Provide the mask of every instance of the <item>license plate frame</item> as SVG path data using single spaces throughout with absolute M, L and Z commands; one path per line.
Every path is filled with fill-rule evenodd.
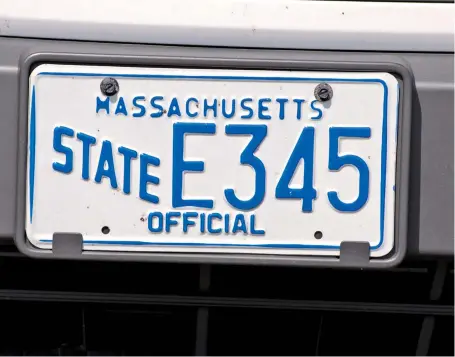
M 155 55 L 145 56 L 126 56 L 121 54 L 105 56 L 97 54 L 86 55 L 62 53 L 58 54 L 35 53 L 24 56 L 22 61 L 20 90 L 21 96 L 20 114 L 18 188 L 16 245 L 25 254 L 38 257 L 64 257 L 72 259 L 128 260 L 212 263 L 270 264 L 279 265 L 329 266 L 334 264 L 340 266 L 384 267 L 397 265 L 402 259 L 406 248 L 407 220 L 407 191 L 409 175 L 412 76 L 409 68 L 396 57 L 391 61 L 380 63 L 368 63 L 359 54 L 357 61 L 342 62 L 318 59 L 316 54 L 301 52 L 293 62 L 285 63 L 278 58 L 262 59 L 238 59 L 231 50 L 225 50 L 223 57 L 210 55 L 211 50 L 199 52 L 199 58 L 190 54 L 176 58 L 172 56 Z M 289 69 L 301 71 L 365 71 L 394 73 L 400 84 L 400 96 L 397 150 L 395 221 L 395 247 L 390 255 L 380 258 L 369 258 L 369 245 L 361 242 L 347 242 L 341 244 L 340 257 L 263 255 L 226 253 L 186 253 L 164 252 L 146 252 L 134 253 L 121 251 L 117 252 L 108 252 L 83 250 L 80 235 L 63 233 L 54 235 L 52 250 L 40 249 L 30 244 L 24 232 L 25 198 L 27 143 L 29 74 L 38 63 L 113 65 L 126 66 L 137 65 L 149 67 L 162 65 L 180 67 L 208 68 L 263 69 L 271 70 L 278 69 Z

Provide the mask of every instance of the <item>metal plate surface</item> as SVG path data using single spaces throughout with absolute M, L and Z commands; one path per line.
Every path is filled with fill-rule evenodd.
M 369 242 L 372 257 L 381 257 L 393 250 L 395 239 L 395 194 L 399 89 L 397 80 L 392 74 L 381 72 L 361 73 L 353 72 L 287 71 L 109 67 L 62 65 L 39 65 L 30 76 L 26 229 L 28 238 L 34 246 L 50 250 L 54 232 L 82 233 L 84 250 L 123 251 L 151 251 L 297 255 L 339 255 L 341 242 Z M 106 78 L 114 78 L 120 90 L 116 95 L 109 97 L 100 92 L 100 83 Z M 334 97 L 325 102 L 319 101 L 318 88 L 322 83 Z

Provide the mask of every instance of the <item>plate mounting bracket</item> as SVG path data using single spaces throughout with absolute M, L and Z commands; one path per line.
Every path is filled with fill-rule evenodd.
M 362 267 L 368 265 L 370 258 L 370 244 L 367 242 L 345 242 L 347 241 L 341 243 L 340 248 L 340 264 L 344 266 L 358 266 Z
M 54 255 L 62 257 L 72 257 L 82 254 L 83 248 L 83 238 L 82 234 L 78 233 L 68 233 L 61 232 L 53 234 L 52 247 L 52 251 Z
M 134 46 L 120 47 L 108 44 L 82 43 L 72 44 L 70 51 L 65 42 L 50 45 L 44 44 L 25 50 L 20 57 L 20 99 L 18 105 L 19 115 L 17 149 L 17 192 L 15 244 L 23 254 L 36 258 L 112 261 L 138 261 L 219 264 L 264 265 L 377 269 L 397 266 L 405 258 L 408 234 L 409 182 L 411 129 L 415 82 L 410 64 L 399 56 L 392 54 L 384 54 L 379 57 L 375 54 L 325 51 L 280 51 L 263 49 L 259 50 L 249 49 L 246 53 L 243 49 L 223 48 L 201 48 L 170 46 Z M 25 234 L 27 165 L 28 109 L 29 76 L 35 66 L 44 63 L 94 65 L 139 66 L 147 67 L 160 66 L 194 68 L 274 70 L 299 71 L 387 72 L 395 75 L 399 82 L 400 101 L 397 147 L 395 209 L 394 250 L 387 256 L 380 258 L 370 257 L 371 250 L 367 242 L 345 242 L 341 244 L 339 256 L 294 256 L 239 254 L 222 254 L 159 252 L 140 253 L 113 250 L 108 252 L 101 252 L 84 249 L 82 234 L 78 232 L 54 232 L 51 249 L 40 249 L 32 245 Z

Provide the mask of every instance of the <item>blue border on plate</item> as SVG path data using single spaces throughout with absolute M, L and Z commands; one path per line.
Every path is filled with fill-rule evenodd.
M 381 159 L 381 186 L 380 191 L 381 195 L 380 204 L 380 239 L 377 245 L 370 247 L 370 250 L 376 250 L 382 246 L 384 239 L 384 229 L 387 168 L 387 139 L 388 89 L 387 84 L 383 80 L 375 78 L 357 79 L 349 78 L 312 78 L 288 77 L 225 76 L 180 75 L 136 74 L 89 73 L 67 72 L 41 72 L 37 76 L 107 77 L 126 78 L 172 79 L 181 80 L 215 80 L 238 81 L 259 81 L 318 82 L 359 83 L 378 83 L 382 85 L 384 90 Z M 141 246 L 181 246 L 234 247 L 298 249 L 320 249 L 331 250 L 340 249 L 340 245 L 319 245 L 297 244 L 235 244 L 193 243 L 152 242 L 136 241 L 118 241 L 84 240 L 84 244 L 97 245 L 118 245 Z M 32 91 L 29 133 L 29 207 L 30 222 L 32 222 L 33 216 L 34 186 L 35 164 L 36 128 L 36 90 L 34 85 Z M 45 243 L 52 243 L 52 239 L 41 239 L 40 242 Z M 397 103 L 397 111 L 399 107 L 399 103 Z

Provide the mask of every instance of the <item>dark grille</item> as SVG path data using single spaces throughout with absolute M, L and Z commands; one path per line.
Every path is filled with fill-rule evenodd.
M 7 355 L 218 355 L 454 355 L 454 321 L 453 312 L 454 292 L 453 261 L 409 262 L 397 269 L 382 271 L 284 268 L 241 266 L 215 266 L 148 264 L 44 261 L 13 256 L 0 259 L 0 305 L 1 327 L 0 354 Z

